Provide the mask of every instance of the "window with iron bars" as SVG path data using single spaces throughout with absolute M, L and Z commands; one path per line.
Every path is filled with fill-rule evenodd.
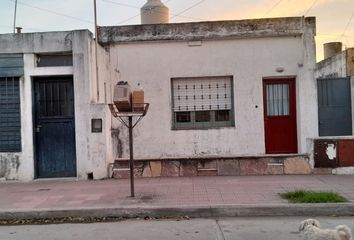
M 234 118 L 232 77 L 228 76 L 221 77 L 208 77 L 186 78 L 176 78 L 172 79 L 173 115 L 173 129 L 202 129 L 234 126 Z
M 21 127 L 20 104 L 19 77 L 2 77 L 0 80 L 0 152 L 21 152 Z

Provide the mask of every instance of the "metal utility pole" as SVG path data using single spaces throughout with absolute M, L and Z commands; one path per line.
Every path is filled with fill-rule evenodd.
M 97 24 L 97 7 L 96 0 L 92 0 L 94 1 L 94 12 L 95 36 L 95 58 L 96 76 L 96 85 L 97 101 L 98 103 L 100 98 L 99 89 L 99 76 L 98 69 L 99 71 L 98 64 L 98 41 Z
M 128 126 L 129 130 L 129 140 L 130 158 L 130 172 L 131 190 L 131 197 L 135 197 L 134 182 L 134 166 L 133 149 L 133 131 L 132 116 L 129 116 L 128 118 L 129 122 Z
M 14 20 L 13 29 L 13 33 L 16 33 L 16 22 L 17 8 L 17 0 L 15 0 L 15 4 L 14 15 Z
M 147 113 L 150 104 L 148 103 L 144 103 L 144 107 L 143 111 L 137 112 L 119 112 L 118 108 L 114 105 L 112 104 L 108 104 L 109 107 L 112 115 L 123 123 L 123 125 L 127 127 L 129 131 L 129 150 L 130 156 L 129 160 L 130 172 L 131 197 L 135 197 L 134 182 L 134 163 L 133 142 L 133 131 L 134 127 L 138 124 Z M 133 117 L 137 117 L 138 119 L 133 124 Z M 124 119 L 122 118 L 127 118 L 128 120 L 128 124 Z

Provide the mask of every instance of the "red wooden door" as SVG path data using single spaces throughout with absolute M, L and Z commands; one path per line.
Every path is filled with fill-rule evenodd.
M 296 106 L 296 93 L 295 78 L 289 79 L 264 79 L 263 82 L 264 110 L 265 134 L 265 145 L 267 154 L 294 153 L 298 153 L 297 140 Z

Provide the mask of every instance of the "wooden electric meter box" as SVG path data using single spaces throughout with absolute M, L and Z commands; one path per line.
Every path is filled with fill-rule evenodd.
M 137 91 L 133 91 L 132 96 L 132 100 L 133 112 L 140 112 L 144 111 L 144 91 L 142 90 L 135 90 Z

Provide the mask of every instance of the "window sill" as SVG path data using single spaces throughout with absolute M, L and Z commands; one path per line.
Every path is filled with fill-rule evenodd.
M 173 127 L 171 129 L 172 131 L 187 130 L 214 130 L 227 129 L 225 128 L 230 129 L 236 129 L 236 128 L 235 124 L 234 126 L 223 126 L 207 127 L 203 128 L 197 127 L 199 128 L 194 128 L 184 127 L 186 128 L 178 127 L 179 128 Z

